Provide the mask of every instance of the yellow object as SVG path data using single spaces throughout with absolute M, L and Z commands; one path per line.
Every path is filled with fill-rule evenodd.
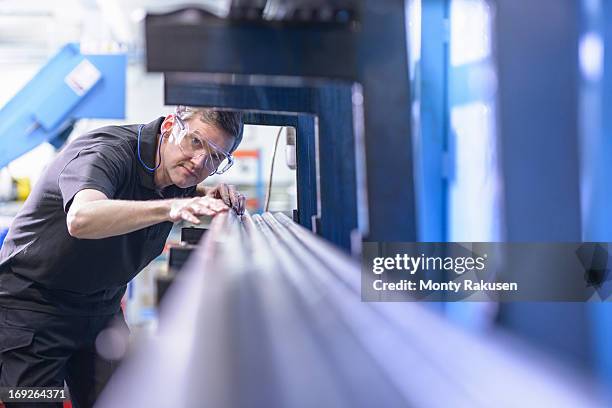
M 30 179 L 26 177 L 21 178 L 15 178 L 16 192 L 16 197 L 17 201 L 25 201 L 29 195 L 31 191 Z

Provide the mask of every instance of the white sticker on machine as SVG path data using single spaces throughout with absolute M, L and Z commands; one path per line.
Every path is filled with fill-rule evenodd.
M 92 63 L 85 59 L 76 66 L 65 78 L 66 83 L 78 96 L 82 96 L 92 88 L 101 77 L 101 73 Z

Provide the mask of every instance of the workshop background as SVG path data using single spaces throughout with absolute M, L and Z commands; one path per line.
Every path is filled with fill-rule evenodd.
M 232 183 L 247 195 L 250 214 L 263 214 L 271 178 L 268 212 L 281 212 L 335 247 L 304 239 L 331 270 L 359 271 L 350 261 L 359 255 L 360 241 L 485 242 L 612 242 L 612 3 L 605 0 L 493 0 L 269 1 L 54 0 L 0 0 L 0 193 L 0 240 L 32 187 L 63 144 L 88 130 L 109 124 L 144 123 L 172 112 L 178 103 L 249 111 L 243 142 L 236 153 L 236 164 L 228 173 L 207 179 L 205 184 Z M 177 287 L 173 300 L 189 316 L 200 321 L 189 328 L 170 323 L 165 336 L 160 318 L 160 293 L 197 246 L 184 247 L 180 224 L 172 232 L 165 252 L 130 283 L 123 307 L 132 332 L 130 344 L 111 347 L 111 358 L 122 358 L 128 348 L 135 356 L 100 406 L 164 406 L 167 397 L 145 391 L 171 385 L 187 392 L 167 402 L 180 406 L 264 406 L 372 406 L 378 397 L 384 406 L 492 406 L 502 401 L 512 406 L 607 406 L 612 388 L 612 305 L 608 302 L 562 303 L 499 303 L 495 302 L 363 305 L 355 293 L 345 300 L 324 298 L 343 293 L 339 283 L 314 273 L 319 262 L 287 261 L 299 280 L 320 279 L 330 291 L 306 296 L 295 319 L 282 320 L 273 310 L 293 310 L 295 298 L 275 295 L 269 308 L 242 301 L 242 288 L 224 291 L 219 304 Z M 101 72 L 78 97 L 63 95 L 64 73 L 88 57 Z M 243 327 L 214 326 L 215 317 L 201 311 L 207 305 L 241 304 L 234 323 Z M 245 335 L 244 341 L 204 346 L 216 327 Z M 280 340 L 303 342 L 289 332 L 312 336 L 312 349 L 287 350 Z M 234 270 L 228 254 L 209 261 L 202 269 Z M 270 43 L 260 58 L 247 59 L 248 46 L 257 51 L 257 40 Z M 164 39 L 165 17 L 169 27 L 184 25 L 186 31 Z M 193 391 L 200 383 L 215 384 L 216 391 L 203 396 Z M 189 6 L 207 10 L 171 17 L 163 15 Z M 320 298 L 338 307 L 325 320 Z M 246 243 L 229 240 L 234 257 L 239 257 Z M 334 336 L 348 320 L 355 324 L 349 334 Z M 292 253 L 260 250 L 268 257 L 292 257 Z M 234 24 L 210 23 L 210 33 L 197 26 L 216 19 Z M 272 231 L 277 222 L 265 219 Z M 194 368 L 189 360 L 205 362 Z

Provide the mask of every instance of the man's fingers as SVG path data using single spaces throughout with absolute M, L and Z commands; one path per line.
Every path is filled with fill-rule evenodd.
M 234 185 L 227 185 L 228 189 L 232 207 L 238 215 L 242 215 L 244 213 L 246 197 L 238 191 L 237 191 Z
M 201 205 L 207 206 L 206 207 L 218 212 L 227 210 L 228 206 L 221 200 L 208 197 L 205 197 L 200 201 Z
M 207 197 L 198 197 L 191 199 L 179 199 L 174 201 L 171 206 L 169 212 L 169 218 L 172 222 L 176 222 L 182 220 L 194 223 L 195 224 L 200 224 L 201 222 L 198 217 L 203 215 L 214 216 L 221 212 L 226 211 L 229 209 L 221 200 L 206 196 Z
M 246 196 L 245 196 L 242 194 L 241 193 L 240 200 L 241 198 L 240 204 L 241 210 L 241 214 L 244 214 L 246 207 Z
M 238 193 L 238 197 L 237 214 L 240 215 L 244 214 L 245 207 L 245 203 L 246 199 L 244 195 L 240 193 Z
M 190 206 L 191 209 L 194 215 L 207 215 L 211 216 L 216 214 L 216 212 L 208 207 L 204 205 L 196 203 Z
M 216 187 L 207 188 L 206 191 L 205 197 L 219 198 L 218 186 L 214 186 Z
M 196 198 L 196 200 L 206 200 L 204 201 L 197 201 L 198 204 L 204 205 L 217 212 L 225 211 L 230 207 L 234 209 L 238 215 L 242 215 L 244 212 L 246 199 L 244 195 L 237 191 L 234 185 L 229 185 L 221 183 L 216 186 L 216 187 L 208 189 L 205 196 Z
M 232 208 L 233 208 L 238 212 L 240 209 L 240 194 L 236 189 L 234 185 L 228 185 L 228 190 Z
M 232 188 L 235 192 L 235 186 L 229 186 L 226 184 L 221 183 L 214 187 L 215 188 L 210 189 L 206 196 L 221 200 L 228 206 L 234 207 L 234 202 L 232 199 L 232 194 L 231 192 Z
M 195 216 L 185 209 L 186 210 L 181 211 L 180 214 L 181 218 L 186 221 L 190 222 L 194 224 L 200 224 L 200 220 Z
M 221 200 L 228 206 L 232 206 L 232 202 L 231 200 L 230 193 L 228 185 L 224 184 L 220 184 L 218 185 L 218 189 L 220 196 Z

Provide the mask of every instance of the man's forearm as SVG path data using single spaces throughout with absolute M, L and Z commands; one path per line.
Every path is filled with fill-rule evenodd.
M 70 211 L 68 215 L 69 234 L 81 239 L 98 239 L 125 234 L 165 221 L 169 221 L 169 214 L 172 200 L 135 201 L 113 200 L 99 200 L 87 202 L 74 211 Z

